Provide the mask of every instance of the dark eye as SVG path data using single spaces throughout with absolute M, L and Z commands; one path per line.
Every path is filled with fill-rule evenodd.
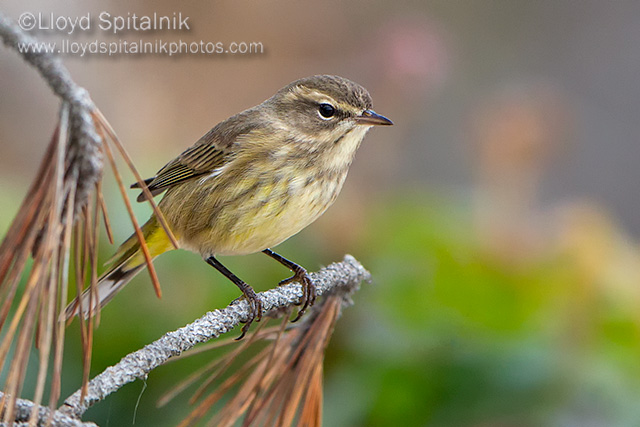
M 324 119 L 328 119 L 334 116 L 335 112 L 335 108 L 330 104 L 327 103 L 323 103 L 319 105 L 319 110 L 318 108 L 319 113 Z

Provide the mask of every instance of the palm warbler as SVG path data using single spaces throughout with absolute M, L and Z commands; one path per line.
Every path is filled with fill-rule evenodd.
M 251 315 L 241 330 L 243 336 L 254 319 L 260 320 L 262 312 L 260 300 L 252 288 L 222 265 L 214 256 L 219 255 L 239 255 L 263 252 L 287 267 L 295 274 L 280 284 L 298 280 L 302 285 L 303 295 L 298 318 L 315 299 L 315 288 L 304 268 L 288 260 L 269 249 L 297 233 L 315 220 L 333 203 L 342 187 L 356 151 L 367 131 L 374 125 L 391 125 L 392 121 L 373 112 L 371 98 L 367 90 L 352 81 L 337 76 L 321 75 L 298 80 L 284 87 L 269 99 L 218 124 L 184 152 L 161 169 L 156 176 L 144 181 L 153 196 L 167 191 L 158 205 L 181 246 L 202 255 L 205 260 L 237 285 L 250 305 Z M 82 310 L 84 316 L 88 316 L 90 303 L 103 306 L 146 265 L 135 233 L 121 245 L 114 256 L 114 264 L 98 279 L 97 300 L 93 302 L 88 291 L 68 305 L 66 312 L 67 319 Z M 141 227 L 151 256 L 155 257 L 173 248 L 165 231 L 154 215 Z M 138 201 L 146 200 L 144 194 L 139 194 Z

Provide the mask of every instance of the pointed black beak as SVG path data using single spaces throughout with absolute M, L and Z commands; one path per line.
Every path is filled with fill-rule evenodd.
M 375 125 L 393 125 L 393 122 L 387 118 L 374 112 L 373 110 L 365 110 L 361 115 L 356 117 L 355 120 L 357 124 L 370 126 Z

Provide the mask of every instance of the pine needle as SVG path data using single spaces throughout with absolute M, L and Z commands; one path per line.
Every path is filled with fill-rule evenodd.
M 178 387 L 181 391 L 209 372 L 215 370 L 214 374 L 205 379 L 192 398 L 201 401 L 181 423 L 181 427 L 193 426 L 204 418 L 220 400 L 228 395 L 229 399 L 206 425 L 223 427 L 236 425 L 240 422 L 243 426 L 264 425 L 290 426 L 295 424 L 303 426 L 320 426 L 322 419 L 322 382 L 324 353 L 341 309 L 342 299 L 335 295 L 330 295 L 310 313 L 303 323 L 286 330 L 288 315 L 278 328 L 269 328 L 269 334 L 262 334 L 258 331 L 251 335 L 251 340 L 195 374 Z M 251 350 L 251 345 L 265 339 L 272 339 L 271 345 L 263 348 L 247 362 L 235 368 L 232 362 L 239 360 L 241 355 Z M 163 397 L 163 403 L 176 395 L 172 393 Z M 234 372 L 222 381 L 223 373 Z M 204 397 L 204 391 L 211 388 L 212 392 Z
M 116 164 L 113 154 L 108 144 L 103 144 L 103 147 L 109 161 L 123 199 L 131 221 L 134 227 L 134 231 L 138 239 L 144 257 L 147 265 L 149 274 L 157 296 L 160 298 L 162 294 L 159 282 L 145 238 L 133 211 L 132 206 Z
M 179 249 L 179 244 L 162 213 L 158 208 L 148 187 L 139 173 L 128 153 L 114 131 L 110 124 L 103 115 L 99 109 L 94 110 L 94 117 L 97 122 L 107 134 L 116 147 L 127 164 L 130 170 L 134 175 L 146 198 L 150 203 L 154 213 L 158 219 L 160 223 L 175 249 Z

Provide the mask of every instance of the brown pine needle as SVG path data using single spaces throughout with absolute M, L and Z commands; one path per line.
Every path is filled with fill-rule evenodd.
M 24 247 L 15 247 L 15 261 L 7 280 L 3 283 L 6 285 L 7 292 L 3 296 L 4 302 L 0 311 L 0 330 L 4 327 L 8 315 L 16 294 L 23 270 L 30 253 L 28 248 L 34 241 L 36 237 L 35 228 L 27 237 Z M 0 353 L 0 368 L 4 360 L 3 361 L 1 350 Z
M 30 301 L 36 299 L 31 296 L 36 292 L 34 292 L 41 273 L 42 263 L 36 263 L 33 267 L 25 288 L 25 290 L 23 295 L 6 332 L 1 345 L 0 343 L 0 361 L 5 361 L 11 344 L 12 343 L 16 332 Z
M 68 278 L 70 258 L 71 235 L 73 218 L 73 207 L 75 204 L 75 179 L 70 179 L 66 207 L 66 225 L 63 235 L 63 242 L 60 248 L 61 255 L 59 258 L 62 263 L 60 278 L 58 282 L 58 286 L 60 290 L 60 295 L 58 313 L 63 313 L 68 297 Z M 65 329 L 65 321 L 59 318 L 56 324 L 57 329 L 54 352 L 53 370 L 51 383 L 49 409 L 53 410 L 60 396 L 61 386 L 61 375 L 63 356 Z
M 286 330 L 288 317 L 276 328 L 267 328 L 268 334 L 257 331 L 251 335 L 252 340 L 219 360 L 198 371 L 183 384 L 182 390 L 209 371 L 217 371 L 205 380 L 193 397 L 202 400 L 181 423 L 181 427 L 191 426 L 197 423 L 226 395 L 233 389 L 237 389 L 217 414 L 206 425 L 223 427 L 237 425 L 241 421 L 242 426 L 263 425 L 289 426 L 294 424 L 311 427 L 320 426 L 322 418 L 322 382 L 324 354 L 342 306 L 341 296 L 329 295 L 322 303 L 314 307 L 314 312 L 303 323 Z M 226 379 L 217 385 L 209 395 L 202 397 L 203 391 L 221 380 L 222 375 L 232 367 L 231 361 L 237 360 L 242 352 L 247 351 L 251 343 L 276 336 L 273 342 L 261 350 Z
M 157 402 L 157 407 L 163 407 L 178 395 L 205 375 L 215 369 L 221 364 L 221 360 L 215 360 L 202 367 L 163 395 Z M 238 343 L 235 337 L 218 340 L 206 345 L 202 345 L 182 355 L 169 359 L 168 363 L 174 362 L 208 351 L 230 345 L 234 345 Z M 268 337 L 278 331 L 281 327 L 273 327 L 262 330 L 256 330 L 252 333 L 256 336 L 256 340 L 263 339 L 268 339 Z
M 305 401 L 302 405 L 302 411 L 300 415 L 299 425 L 304 426 L 321 426 L 322 412 L 322 403 L 323 399 L 322 392 L 323 388 L 322 371 L 322 365 L 318 363 L 315 366 L 311 378 L 309 387 L 306 391 L 306 396 Z
M 219 360 L 213 360 L 213 361 L 202 367 L 185 379 L 171 389 L 160 397 L 155 406 L 159 408 L 164 406 L 185 390 L 190 386 L 200 379 L 209 372 L 216 368 L 219 364 Z
M 8 424 L 14 419 L 15 403 L 18 395 L 20 395 L 31 347 L 31 342 L 34 330 L 33 326 L 37 305 L 37 299 L 33 298 L 28 303 L 27 315 L 21 329 L 21 333 L 18 336 L 14 359 L 12 365 L 7 381 L 7 393 L 9 397 L 3 421 Z
M 256 405 L 259 401 L 258 396 L 262 395 L 269 385 L 280 373 L 272 367 L 278 366 L 285 362 L 290 352 L 290 347 L 286 341 L 280 342 L 281 336 L 278 336 L 277 340 L 260 354 L 263 358 L 260 365 L 253 371 L 230 402 L 226 404 L 219 418 L 215 418 L 211 420 L 211 424 L 232 425 L 241 417 L 243 413 L 248 412 L 243 425 L 251 425 L 251 418 L 250 414 L 256 410 Z M 288 321 L 288 315 L 287 315 L 282 325 L 285 325 Z
M 74 246 L 73 250 L 74 254 L 74 267 L 75 273 L 76 295 L 81 295 L 84 287 L 84 281 L 82 280 L 81 265 L 82 262 L 81 257 L 82 237 L 80 224 L 76 223 L 74 226 Z M 87 338 L 86 322 L 83 316 L 79 316 L 80 322 L 81 343 L 84 349 Z M 78 307 L 79 313 L 83 311 L 82 299 L 78 299 Z M 71 323 L 72 319 L 68 319 L 67 323 Z
M 245 341 L 234 350 L 223 357 L 220 361 L 220 366 L 216 368 L 218 372 L 212 375 L 206 380 L 203 383 L 196 391 L 190 400 L 191 405 L 198 400 L 210 384 L 214 382 L 223 375 L 239 354 L 250 346 L 255 340 L 257 335 L 254 333 Z M 257 330 L 261 329 L 265 323 L 260 323 Z
M 38 172 L 28 192 L 19 209 L 19 213 L 9 229 L 0 247 L 0 288 L 4 284 L 4 280 L 10 265 L 14 259 L 17 247 L 21 242 L 25 242 L 29 233 L 33 231 L 32 224 L 36 222 L 41 210 L 42 201 L 47 187 L 45 183 L 49 182 L 51 178 L 51 171 L 53 155 L 54 150 L 57 145 L 59 127 L 56 128 L 39 167 Z
M 287 310 L 283 316 L 283 321 L 280 326 L 274 342 L 271 346 L 271 351 L 266 361 L 266 366 L 271 366 L 276 356 L 278 349 L 282 348 L 286 348 L 286 345 L 281 345 L 280 343 L 285 331 L 286 326 L 289 324 L 290 310 Z M 264 392 L 267 388 L 270 378 L 268 375 L 264 375 L 256 386 L 254 392 L 259 394 Z M 245 423 L 251 418 L 255 410 L 256 400 L 254 399 L 248 407 Z
M 108 240 L 110 244 L 114 244 L 113 234 L 109 219 L 106 204 L 102 192 L 102 184 L 99 180 L 96 185 L 96 195 L 98 199 L 104 225 Z
M 23 202 L 21 210 L 27 213 L 14 222 L 2 245 L 2 254 L 9 259 L 13 258 L 13 266 L 8 278 L 4 276 L 0 286 L 8 287 L 7 298 L 3 304 L 0 327 L 4 325 L 10 306 L 13 301 L 23 268 L 36 238 L 37 231 L 42 229 L 47 217 L 47 210 L 41 207 L 52 199 L 46 190 L 55 181 L 51 179 L 56 158 L 53 154 L 55 147 L 59 147 L 59 137 L 60 133 L 56 130 L 47 151 L 49 158 L 42 162 L 42 166 L 38 176 L 50 178 L 33 184 L 29 193 L 34 197 L 30 200 Z M 5 390 L 10 394 L 9 398 L 5 395 L 0 403 L 0 411 L 4 409 L 4 420 L 11 421 L 15 402 L 20 390 L 26 369 L 25 344 L 29 350 L 35 321 L 35 314 L 28 316 L 40 305 L 37 292 L 40 282 L 41 271 L 46 268 L 44 260 L 37 255 L 46 255 L 46 246 L 50 246 L 53 222 L 49 221 L 46 234 L 42 239 L 45 243 L 36 250 L 35 261 L 18 308 L 13 317 L 0 345 L 0 370 L 6 366 L 8 351 L 14 339 L 17 328 L 25 312 L 25 308 L 30 307 L 27 317 L 18 337 L 14 357 L 10 362 L 9 374 L 5 382 Z M 28 297 L 36 294 L 36 298 Z
M 82 208 L 82 219 L 81 223 L 83 227 L 82 228 L 82 254 L 80 268 L 81 274 L 80 279 L 82 283 L 86 283 L 88 266 L 87 265 L 90 249 L 93 244 L 92 240 L 92 236 L 90 231 L 91 227 L 91 219 L 88 213 L 87 205 Z
M 90 284 L 92 290 L 97 290 L 98 274 L 97 275 L 98 261 L 99 220 L 98 217 L 100 209 L 99 209 L 101 197 L 100 190 L 100 185 L 98 184 L 96 189 L 95 198 L 94 216 L 93 221 L 93 245 L 90 246 L 91 273 Z M 83 399 L 86 394 L 89 380 L 91 362 L 94 324 L 94 318 L 90 312 L 87 338 L 86 342 L 83 342 L 83 377 L 81 398 Z M 90 311 L 94 304 L 95 297 L 97 297 L 93 291 L 90 295 Z
M 106 119 L 99 109 L 96 108 L 93 113 L 95 121 L 100 124 L 116 147 L 132 172 L 150 204 L 151 204 L 153 211 L 171 242 L 175 249 L 179 249 L 179 244 L 162 213 L 159 209 L 142 177 L 137 170 L 131 158 L 119 139 L 109 122 Z
M 237 384 L 244 374 L 252 368 L 256 363 L 260 361 L 260 355 L 257 355 L 246 363 L 238 370 L 217 387 L 215 391 L 208 396 L 188 415 L 186 419 L 179 424 L 179 427 L 183 427 L 191 425 L 203 417 L 218 400 L 223 397 L 228 390 Z
M 43 286 L 43 282 L 48 282 L 47 277 L 43 272 L 47 267 L 48 260 L 51 255 L 55 233 L 57 229 L 54 216 L 59 213 L 59 209 L 52 209 L 49 213 L 48 223 L 46 223 L 45 234 L 38 247 L 36 257 L 36 262 L 29 277 L 26 289 L 17 312 L 11 324 L 8 336 L 11 336 L 3 344 L 10 344 L 13 339 L 12 335 L 15 331 L 14 324 L 17 329 L 18 323 L 23 320 L 22 326 L 18 335 L 14 356 L 6 383 L 6 390 L 9 397 L 8 402 L 2 402 L 5 409 L 4 422 L 10 423 L 13 419 L 16 399 L 20 395 L 29 357 L 37 309 L 40 304 L 39 296 L 44 293 L 39 289 Z M 49 182 L 53 187 L 53 193 L 49 199 L 54 206 L 59 205 L 60 195 L 58 182 L 53 180 Z M 59 155 L 56 164 L 56 169 L 60 170 Z M 3 348 L 1 360 L 5 360 L 5 353 Z M 38 384 L 36 388 L 44 387 L 44 384 Z M 23 318 L 24 310 L 26 306 L 26 314 Z M 60 143 L 57 151 L 61 150 Z
M 137 220 L 133 212 L 132 206 L 116 164 L 111 150 L 108 144 L 103 144 L 104 152 L 106 153 L 123 199 L 131 221 L 134 227 L 135 233 L 139 241 L 143 255 L 145 259 L 151 280 L 157 296 L 160 298 L 162 294 L 159 282 L 144 236 Z
M 40 361 L 34 401 L 35 405 L 31 415 L 30 426 L 36 426 L 37 407 L 41 404 L 48 371 L 50 352 L 57 318 L 55 309 L 58 292 L 57 282 L 58 274 L 58 259 L 60 252 L 55 249 L 60 228 L 59 219 L 61 214 L 64 195 L 63 190 L 63 172 L 68 125 L 69 109 L 68 104 L 63 104 L 60 113 L 60 120 L 56 153 L 57 160 L 55 168 L 56 179 L 51 182 L 55 183 L 52 203 L 53 209 L 50 210 L 48 226 L 44 244 L 42 250 L 47 252 L 44 259 L 49 260 L 49 274 L 45 276 L 42 284 L 45 288 L 39 293 L 43 299 L 48 295 L 46 306 L 48 314 L 44 325 L 45 332 L 43 345 L 39 347 L 40 353 Z M 71 229 L 70 221 L 66 222 L 66 228 Z M 72 212 L 72 206 L 67 205 L 68 212 Z M 73 199 L 70 195 L 67 199 Z
M 46 203 L 47 192 L 48 185 L 45 185 L 53 179 L 53 151 L 56 146 L 58 137 L 58 128 L 51 141 L 37 177 L 42 180 L 33 184 L 3 242 L 0 246 L 0 262 L 2 271 L 0 273 L 0 289 L 4 288 L 6 293 L 3 297 L 4 302 L 0 312 L 0 329 L 3 328 L 17 289 L 23 271 L 40 227 L 46 216 L 46 210 L 42 208 Z M 0 366 L 4 360 L 0 355 Z
M 47 300 L 45 311 L 42 316 L 42 327 L 45 329 L 42 337 L 42 342 L 39 346 L 39 368 L 34 401 L 34 407 L 31 414 L 30 421 L 30 427 L 36 425 L 37 417 L 37 409 L 40 405 L 42 401 L 49 364 L 51 345 L 53 338 L 54 326 L 56 322 L 56 316 L 55 303 L 58 295 L 56 291 L 57 267 L 57 261 L 58 251 L 54 251 L 50 267 L 51 271 L 49 277 L 49 281 L 47 295 L 43 295 Z

